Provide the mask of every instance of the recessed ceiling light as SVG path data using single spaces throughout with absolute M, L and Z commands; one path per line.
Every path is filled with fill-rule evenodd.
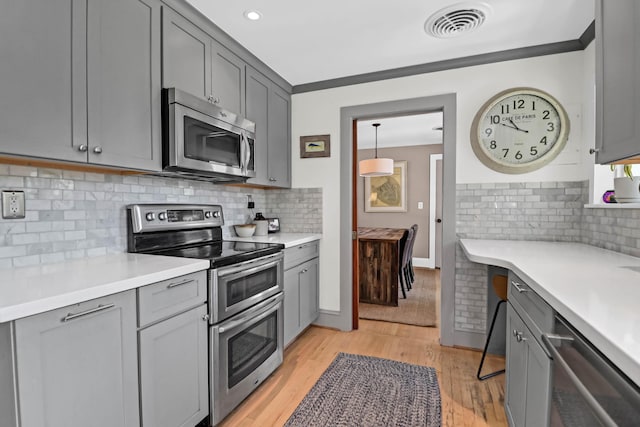
M 249 10 L 244 12 L 244 16 L 248 19 L 254 21 L 261 19 L 262 15 L 261 13 L 255 10 Z

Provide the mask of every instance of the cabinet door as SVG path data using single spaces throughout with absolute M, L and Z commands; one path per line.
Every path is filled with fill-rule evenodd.
M 545 427 L 549 425 L 550 404 L 551 390 L 551 360 L 542 347 L 532 335 L 527 341 L 527 348 L 528 352 L 527 363 L 527 380 L 525 420 L 526 427 Z
M 87 161 L 87 153 L 76 148 L 86 143 L 86 45 L 84 40 L 86 4 L 82 1 L 62 0 L 41 1 L 39 0 L 3 1 L 0 16 L 0 62 L 2 66 L 0 85 L 0 152 L 4 153 L 76 161 Z
M 244 104 L 245 92 L 245 70 L 246 64 L 238 57 L 219 43 L 212 39 L 211 50 L 211 94 L 215 103 L 221 107 L 241 115 L 245 114 Z
M 162 7 L 162 55 L 163 87 L 168 88 L 174 87 L 207 100 L 211 94 L 211 38 L 204 32 L 180 15 L 166 6 Z
M 299 275 L 300 299 L 300 328 L 304 329 L 317 319 L 319 312 L 318 287 L 319 281 L 319 266 L 318 257 L 302 265 Z
M 256 124 L 255 163 L 256 177 L 248 180 L 248 183 L 264 185 L 269 185 L 268 159 L 269 151 L 268 119 L 269 95 L 271 82 L 260 73 L 250 67 L 247 67 L 246 78 L 246 114 L 247 118 Z
M 640 4 L 635 0 L 599 0 L 596 4 L 596 144 L 598 150 L 596 156 L 597 163 L 605 163 L 630 157 L 640 155 L 640 72 L 640 28 L 637 24 L 640 19 Z
M 300 329 L 300 304 L 299 271 L 298 266 L 285 271 L 284 274 L 284 340 L 285 346 L 289 344 L 298 333 Z
M 129 291 L 40 314 L 15 321 L 15 332 L 19 402 L 19 410 L 22 427 L 87 427 L 139 426 L 135 291 Z
M 156 171 L 161 170 L 160 111 L 160 4 L 158 0 L 88 0 L 88 102 L 89 162 L 93 163 Z
M 140 370 L 142 425 L 152 427 L 192 427 L 208 415 L 208 383 L 207 312 L 207 306 L 203 305 L 139 331 L 140 353 Z
M 523 333 L 526 328 L 524 324 L 516 312 L 509 303 L 507 306 L 507 332 L 506 355 L 506 385 L 505 410 L 510 425 L 514 427 L 520 427 L 525 425 L 525 418 L 528 356 L 527 342 L 518 340 L 517 335 Z
M 268 131 L 269 148 L 268 159 L 269 180 L 270 185 L 288 188 L 291 186 L 291 159 L 290 116 L 290 95 L 275 85 L 273 85 L 269 102 Z

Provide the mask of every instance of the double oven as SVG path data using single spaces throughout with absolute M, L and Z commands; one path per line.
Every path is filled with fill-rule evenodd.
M 283 246 L 261 243 L 224 241 L 222 237 L 223 213 L 220 205 L 169 205 L 146 204 L 142 205 L 130 205 L 127 210 L 128 236 L 128 252 L 175 256 L 209 260 L 208 281 L 209 348 L 209 377 L 211 425 L 216 425 L 253 391 L 266 378 L 282 363 L 284 346 L 283 333 Z

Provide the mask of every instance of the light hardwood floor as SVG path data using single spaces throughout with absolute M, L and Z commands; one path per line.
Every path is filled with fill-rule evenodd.
M 339 352 L 368 355 L 433 367 L 437 370 L 442 402 L 442 425 L 459 427 L 474 426 L 507 426 L 504 410 L 504 374 L 481 382 L 475 378 L 481 352 L 439 346 L 438 329 L 376 321 L 360 320 L 360 329 L 352 332 L 342 332 L 312 326 L 285 351 L 284 364 L 222 422 L 219 426 L 282 426 L 320 376 Z M 485 373 L 504 367 L 504 358 L 489 356 L 485 362 Z

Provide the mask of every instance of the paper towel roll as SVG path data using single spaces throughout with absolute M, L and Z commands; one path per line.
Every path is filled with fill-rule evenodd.
M 266 220 L 253 220 L 254 224 L 256 224 L 256 229 L 254 235 L 255 236 L 266 236 L 268 233 L 268 221 Z

